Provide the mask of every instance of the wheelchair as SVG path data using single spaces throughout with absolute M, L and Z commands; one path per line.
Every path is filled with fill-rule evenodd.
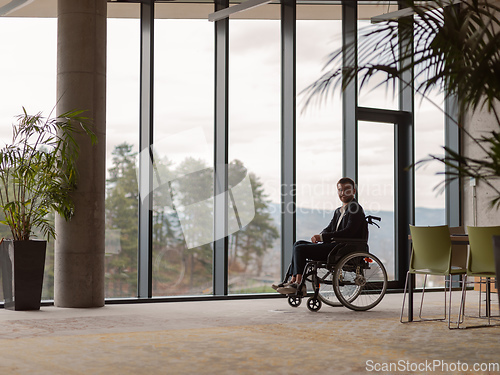
M 313 288 L 313 295 L 308 298 L 307 306 L 310 311 L 316 312 L 320 310 L 323 303 L 335 307 L 344 306 L 355 311 L 366 311 L 378 305 L 385 295 L 387 287 L 387 272 L 381 261 L 374 255 L 369 252 L 368 239 L 354 239 L 340 238 L 333 241 L 338 244 L 330 251 L 326 261 L 308 261 L 305 267 L 301 284 L 298 286 L 296 294 L 287 294 L 289 306 L 298 307 L 307 295 L 302 295 L 302 288 L 306 281 L 311 283 Z M 374 220 L 380 222 L 381 218 L 370 215 L 366 217 L 367 224 L 379 226 Z M 291 276 L 291 267 L 289 267 L 284 280 L 286 283 Z

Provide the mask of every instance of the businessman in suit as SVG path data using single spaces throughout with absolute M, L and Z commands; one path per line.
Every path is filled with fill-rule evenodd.
M 339 180 L 337 184 L 337 190 L 342 206 L 336 209 L 333 217 L 328 226 L 319 233 L 312 236 L 310 241 L 299 240 L 294 244 L 293 253 L 291 264 L 292 278 L 288 283 L 273 285 L 274 289 L 283 294 L 290 294 L 295 293 L 302 280 L 302 276 L 306 263 L 306 259 L 322 261 L 327 259 L 330 252 L 336 245 L 335 238 L 357 238 L 362 239 L 367 238 L 368 230 L 363 209 L 355 199 L 356 189 L 354 181 L 350 178 L 344 177 Z M 306 295 L 305 284 L 302 290 L 303 295 Z

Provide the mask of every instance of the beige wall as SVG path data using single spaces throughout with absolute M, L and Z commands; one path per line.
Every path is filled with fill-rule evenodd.
M 474 225 L 483 226 L 500 225 L 500 210 L 491 206 L 491 202 L 497 195 L 493 189 L 483 182 L 477 182 L 476 187 L 472 186 L 471 181 L 467 179 L 463 184 L 463 191 L 464 225 Z M 485 111 L 473 115 L 469 115 L 464 121 L 464 129 L 472 136 L 477 138 L 484 135 L 488 136 L 492 130 L 500 130 L 498 122 L 493 115 Z M 463 133 L 463 151 L 466 156 L 472 157 L 480 159 L 485 157 L 485 153 L 481 150 L 480 146 L 473 141 L 469 135 Z M 494 183 L 495 187 L 500 190 L 500 180 Z
M 500 225 L 500 208 L 492 207 L 491 201 L 500 194 L 490 187 L 484 182 L 478 182 L 476 186 L 471 186 L 471 181 L 467 179 L 464 183 L 463 195 L 464 221 L 465 226 L 469 225 L 488 226 Z M 489 113 L 485 109 L 473 115 L 471 114 L 464 119 L 464 129 L 473 137 L 489 136 L 493 130 L 500 131 L 500 124 L 493 114 Z M 485 153 L 478 144 L 473 141 L 467 134 L 463 134 L 463 151 L 466 156 L 472 157 L 480 159 L 485 157 Z M 491 182 L 496 189 L 500 190 L 500 180 Z M 500 1 L 493 0 L 490 2 L 496 6 L 500 6 Z M 495 110 L 500 113 L 500 103 L 497 103 Z

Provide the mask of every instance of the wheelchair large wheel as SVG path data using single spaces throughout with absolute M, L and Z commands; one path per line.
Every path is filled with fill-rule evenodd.
M 319 284 L 319 290 L 318 297 L 321 301 L 327 305 L 334 307 L 342 307 L 344 304 L 340 303 L 333 289 L 333 283 L 332 279 L 333 271 L 326 268 L 317 268 L 317 276 Z
M 333 285 L 333 289 L 340 302 L 345 306 L 353 310 L 358 311 L 368 310 L 376 306 L 381 301 L 385 294 L 387 287 L 387 274 L 384 266 L 376 256 L 366 252 L 356 252 L 344 256 L 336 265 L 334 270 Z

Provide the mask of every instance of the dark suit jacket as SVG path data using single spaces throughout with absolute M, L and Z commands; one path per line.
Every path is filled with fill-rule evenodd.
M 366 239 L 368 238 L 368 230 L 364 212 L 362 208 L 357 201 L 353 199 L 348 205 L 347 209 L 340 223 L 338 230 L 336 230 L 338 221 L 341 215 L 340 207 L 335 210 L 333 218 L 329 224 L 321 233 L 324 243 L 332 243 L 334 238 L 343 238 Z

